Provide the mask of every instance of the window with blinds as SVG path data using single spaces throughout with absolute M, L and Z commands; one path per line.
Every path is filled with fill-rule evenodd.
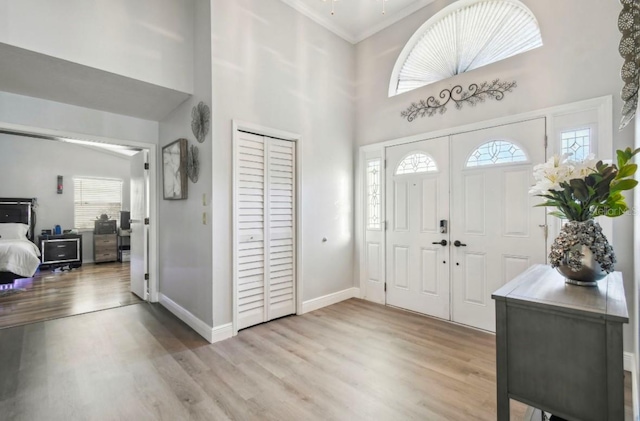
M 119 222 L 120 212 L 122 209 L 122 197 L 123 181 L 115 179 L 89 178 L 74 178 L 74 228 L 80 230 L 94 230 L 94 222 L 101 214 L 107 214 L 111 219 L 115 219 Z

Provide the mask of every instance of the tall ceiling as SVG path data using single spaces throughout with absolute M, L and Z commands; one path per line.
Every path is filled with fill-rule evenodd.
M 325 27 L 351 43 L 355 44 L 398 21 L 434 1 L 434 0 L 339 0 L 334 3 L 335 14 L 331 15 L 332 0 L 281 0 L 321 25 Z M 382 1 L 385 2 L 386 14 L 382 13 Z

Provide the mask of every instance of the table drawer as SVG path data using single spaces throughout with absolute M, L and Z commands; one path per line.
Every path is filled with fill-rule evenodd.
M 114 234 L 107 234 L 105 235 L 94 235 L 94 243 L 96 248 L 100 247 L 101 246 L 112 247 L 116 247 L 117 245 L 117 236 Z
M 107 252 L 95 253 L 94 261 L 97 263 L 101 262 L 105 262 L 116 261 L 117 259 L 117 252 L 113 251 L 109 251 Z
M 62 240 L 58 241 L 48 241 L 44 243 L 43 257 L 43 262 L 69 261 L 78 259 L 78 248 L 79 242 L 76 240 Z

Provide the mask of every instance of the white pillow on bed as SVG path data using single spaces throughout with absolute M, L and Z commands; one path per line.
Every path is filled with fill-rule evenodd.
M 25 224 L 17 223 L 0 223 L 0 240 L 6 240 L 27 239 L 27 233 L 29 230 L 29 225 Z

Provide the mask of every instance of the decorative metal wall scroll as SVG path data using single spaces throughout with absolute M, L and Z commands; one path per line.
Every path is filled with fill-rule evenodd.
M 461 109 L 465 103 L 473 106 L 488 99 L 503 100 L 505 92 L 510 92 L 517 86 L 515 81 L 507 82 L 501 82 L 498 78 L 490 82 L 484 82 L 480 84 L 472 84 L 465 90 L 459 84 L 450 89 L 445 89 L 441 91 L 437 98 L 432 96 L 425 100 L 421 100 L 417 103 L 413 103 L 405 110 L 401 112 L 401 116 L 411 122 L 418 117 L 433 116 L 437 113 L 442 114 L 447 111 L 447 104 L 453 100 L 456 109 Z
M 201 101 L 198 105 L 193 107 L 192 112 L 192 120 L 191 125 L 192 131 L 194 135 L 199 143 L 203 143 L 207 134 L 208 134 L 210 126 L 210 110 L 208 106 Z
M 621 92 L 621 97 L 624 102 L 622 110 L 622 117 L 619 128 L 621 131 L 635 117 L 638 101 L 638 92 L 640 57 L 640 46 L 636 44 L 636 40 L 640 35 L 640 2 L 637 0 L 621 0 L 623 8 L 619 16 L 618 23 L 618 27 L 622 35 L 619 47 L 619 53 L 625 59 L 621 69 L 621 77 L 625 84 Z
M 199 148 L 195 145 L 191 145 L 188 152 L 187 163 L 187 174 L 189 178 L 194 184 L 198 182 L 199 176 L 200 165 L 199 158 Z

